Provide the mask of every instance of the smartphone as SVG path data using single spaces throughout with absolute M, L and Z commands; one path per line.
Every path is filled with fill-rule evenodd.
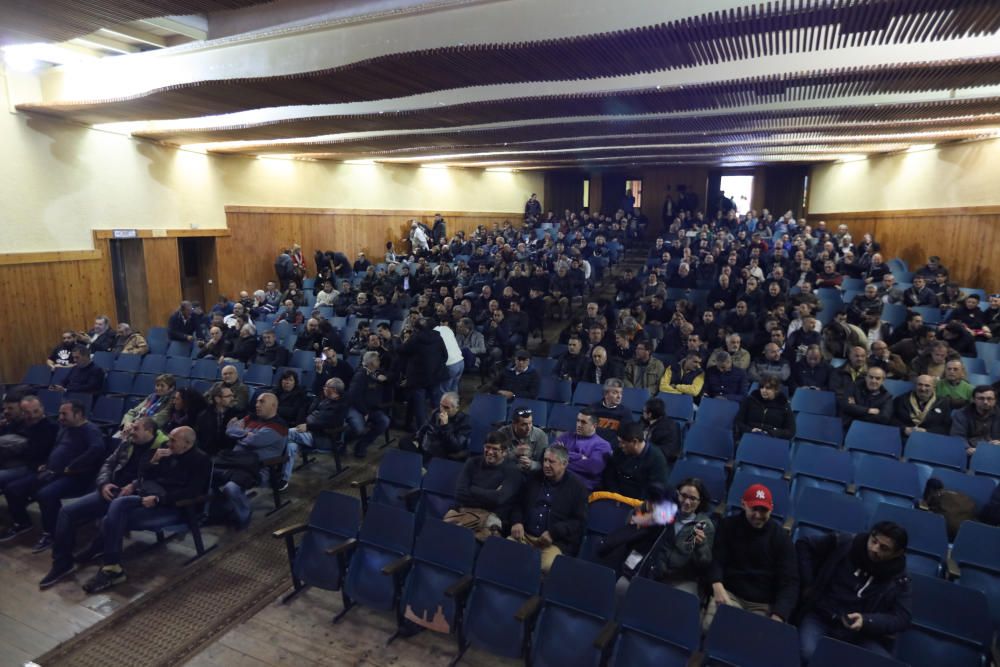
M 323 362 L 324 361 L 328 358 L 327 357 L 325 354 L 326 353 L 321 353 L 320 358 Z

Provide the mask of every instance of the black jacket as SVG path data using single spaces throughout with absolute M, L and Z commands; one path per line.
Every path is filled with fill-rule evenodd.
M 670 417 L 664 416 L 656 421 L 648 431 L 646 435 L 646 441 L 660 449 L 668 464 L 672 466 L 675 461 L 682 455 L 682 443 L 679 423 Z
M 945 435 L 949 434 L 951 423 L 951 408 L 949 399 L 935 397 L 933 404 L 920 426 L 922 428 L 929 432 Z M 893 422 L 902 429 L 915 426 L 912 417 L 910 399 L 913 392 L 906 393 L 893 399 Z
M 538 372 L 533 368 L 529 367 L 525 372 L 519 374 L 515 371 L 513 366 L 505 369 L 498 379 L 496 386 L 497 390 L 502 390 L 511 391 L 515 397 L 523 398 L 536 399 L 539 390 L 540 380 Z
M 789 535 L 777 521 L 771 520 L 761 530 L 753 529 L 742 512 L 724 518 L 719 524 L 713 547 L 713 560 L 709 573 L 709 583 L 722 582 L 727 590 L 748 601 L 770 604 L 771 612 L 786 620 L 790 619 L 798 599 L 799 591 L 799 575 L 794 546 Z
M 792 364 L 792 372 L 789 382 L 790 387 L 794 389 L 801 387 L 814 387 L 820 390 L 826 390 L 829 386 L 832 368 L 827 362 L 822 361 L 814 367 L 809 365 L 804 359 Z
M 345 397 L 335 401 L 327 398 L 319 397 L 313 403 L 306 418 L 306 423 L 310 432 L 319 432 L 343 425 L 345 419 L 350 406 Z
M 883 386 L 875 393 L 870 392 L 865 385 L 865 380 L 860 380 L 859 382 L 850 386 L 842 397 L 838 401 L 838 407 L 846 425 L 857 419 L 878 424 L 888 424 L 892 423 L 893 405 L 893 397 Z M 878 414 L 867 413 L 870 408 L 878 409 Z
M 577 476 L 567 470 L 560 481 L 554 485 L 554 491 L 549 511 L 547 529 L 556 545 L 563 554 L 573 556 L 577 554 L 583 537 L 586 524 L 588 490 Z M 528 518 L 534 511 L 538 497 L 543 491 L 546 480 L 541 470 L 527 477 L 518 502 L 515 502 L 510 519 L 511 524 L 523 523 L 527 534 L 529 531 Z
M 351 406 L 366 415 L 371 412 L 382 409 L 391 399 L 391 387 L 388 381 L 379 381 L 376 376 L 372 376 L 364 367 L 360 367 L 356 372 L 352 380 L 346 397 Z
M 71 368 L 64 382 L 64 386 L 67 392 L 96 394 L 102 390 L 105 378 L 105 374 L 104 370 L 91 361 L 85 366 L 77 365 Z
M 459 506 L 489 510 L 498 515 L 505 526 L 510 518 L 510 513 L 522 485 L 522 474 L 515 464 L 507 460 L 496 466 L 486 466 L 482 456 L 475 456 L 466 461 L 456 484 L 456 499 Z
M 446 458 L 463 451 L 467 450 L 471 433 L 471 421 L 467 412 L 459 412 L 449 418 L 448 423 L 442 427 L 439 422 L 439 409 L 432 412 L 428 421 L 415 433 L 414 440 L 422 444 L 423 448 L 433 456 Z
M 210 407 L 202 412 L 197 419 L 195 428 L 197 435 L 198 447 L 210 456 L 214 456 L 222 451 L 232 449 L 235 443 L 226 435 L 226 426 L 231 419 L 242 416 L 242 412 L 234 408 L 230 408 L 220 415 L 214 408 Z
M 763 430 L 769 436 L 785 439 L 791 439 L 795 433 L 795 425 L 794 416 L 788 399 L 780 392 L 771 400 L 765 400 L 758 388 L 745 398 L 741 404 L 734 423 L 738 435 L 742 435 L 756 428 Z
M 603 473 L 602 490 L 620 494 L 631 498 L 643 500 L 649 498 L 653 489 L 659 489 L 661 496 L 667 487 L 668 470 L 666 461 L 659 448 L 647 443 L 642 453 L 638 456 L 627 456 L 620 448 L 616 448 L 607 463 Z
M 198 318 L 193 312 L 185 322 L 179 310 L 173 313 L 168 320 L 167 331 L 169 340 L 184 341 L 188 341 L 188 336 L 197 336 Z
M 907 573 L 905 556 L 873 565 L 866 557 L 859 558 L 858 554 L 866 549 L 867 535 L 827 534 L 799 540 L 796 544 L 803 594 L 801 613 L 813 611 L 828 620 L 849 613 L 863 613 L 864 619 L 861 634 L 880 641 L 903 631 L 910 625 L 911 617 L 910 579 Z M 841 590 L 857 589 L 856 595 L 848 602 L 836 599 L 830 594 L 834 581 Z
M 193 447 L 180 456 L 170 456 L 155 463 L 150 463 L 142 467 L 140 485 L 146 480 L 153 481 L 166 492 L 162 495 L 158 494 L 160 505 L 172 506 L 181 500 L 194 498 L 207 493 L 212 466 L 210 457 L 197 447 Z
M 447 359 L 447 350 L 441 336 L 432 329 L 415 331 L 409 339 L 401 345 L 398 351 L 401 362 L 404 366 L 404 371 L 407 387 L 427 388 L 436 386 L 447 378 L 447 369 L 445 363 Z
M 291 427 L 304 423 L 310 406 L 310 400 L 307 393 L 303 387 L 297 385 L 291 392 L 282 391 L 280 384 L 273 391 L 278 400 L 278 416 Z
M 277 368 L 284 367 L 289 365 L 289 353 L 286 347 L 279 343 L 269 347 L 261 343 L 257 348 L 255 353 L 254 360 L 254 364 L 265 364 Z

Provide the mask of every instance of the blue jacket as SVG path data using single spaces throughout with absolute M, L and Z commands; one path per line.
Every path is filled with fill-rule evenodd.
M 746 373 L 743 369 L 733 366 L 729 371 L 724 373 L 717 368 L 711 368 L 706 371 L 703 392 L 703 396 L 714 397 L 720 397 L 735 401 L 741 401 L 746 395 L 748 387 L 748 378 Z

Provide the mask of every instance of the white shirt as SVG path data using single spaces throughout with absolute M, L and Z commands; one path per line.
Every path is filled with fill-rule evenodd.
M 444 342 L 448 354 L 446 362 L 446 365 L 450 366 L 464 360 L 464 358 L 454 333 L 448 326 L 440 325 L 433 329 L 438 332 Z

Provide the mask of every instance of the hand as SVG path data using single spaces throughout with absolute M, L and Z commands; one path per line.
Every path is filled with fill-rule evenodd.
M 518 459 L 518 464 L 522 471 L 530 471 L 532 464 L 532 459 L 527 456 L 520 456 Z
M 314 362 L 317 371 L 322 371 L 323 361 L 321 358 L 317 357 Z
M 119 487 L 111 483 L 109 483 L 102 486 L 101 490 L 101 494 L 104 499 L 110 502 L 112 500 L 116 497 L 115 492 L 119 490 Z
M 542 548 L 546 548 L 551 545 L 553 541 L 549 531 L 545 531 L 538 539 L 538 543 Z
M 877 408 L 872 407 L 874 408 L 868 408 L 867 413 L 872 415 L 876 415 L 880 414 L 880 410 Z
M 510 391 L 506 390 L 500 390 L 496 393 L 503 396 L 509 400 L 513 398 L 514 398 L 514 393 Z
M 967 457 L 968 456 L 972 456 L 975 452 L 976 448 L 971 446 L 970 446 L 966 448 Z
M 227 428 L 233 426 L 234 424 L 235 423 L 239 423 L 241 418 L 237 417 L 232 417 L 227 424 Z
M 155 507 L 158 503 L 158 496 L 153 495 L 143 497 L 141 501 L 143 506 L 147 508 Z
M 119 496 L 126 496 L 133 495 L 135 491 L 135 486 L 131 483 L 121 488 Z
M 169 448 L 163 447 L 156 450 L 153 455 L 151 461 L 154 464 L 165 458 L 169 457 L 174 453 Z
M 60 385 L 50 385 L 49 389 L 52 391 L 60 393 L 64 393 L 66 391 L 65 387 L 64 387 Z
M 726 605 L 732 605 L 732 602 L 727 592 L 721 583 L 713 584 L 713 598 L 717 605 L 717 606 Z
M 444 426 L 449 423 L 449 417 L 448 413 L 443 410 L 439 412 L 439 425 Z
M 704 530 L 696 527 L 693 533 L 693 540 L 695 545 L 700 545 L 704 543 L 706 539 L 706 535 Z
M 860 631 L 864 624 L 864 619 L 862 614 L 856 612 L 847 614 L 845 618 L 841 620 L 843 624 L 847 629 L 854 631 Z
M 308 428 L 306 424 L 300 424 L 296 426 L 294 430 L 298 432 L 306 432 Z
M 855 400 L 853 397 L 848 397 L 848 404 L 853 405 L 854 405 L 856 401 Z
M 186 336 L 187 341 L 191 342 L 192 341 L 194 340 L 194 336 L 193 335 L 190 335 Z
M 524 526 L 520 523 L 512 525 L 510 533 L 510 537 L 516 540 L 520 540 L 524 538 Z
M 770 613 L 770 618 L 775 621 L 782 623 L 784 623 L 784 620 L 780 615 L 773 613 L 771 615 Z
M 388 378 L 384 375 L 380 374 L 381 375 L 376 376 L 377 381 L 380 382 L 386 382 Z

